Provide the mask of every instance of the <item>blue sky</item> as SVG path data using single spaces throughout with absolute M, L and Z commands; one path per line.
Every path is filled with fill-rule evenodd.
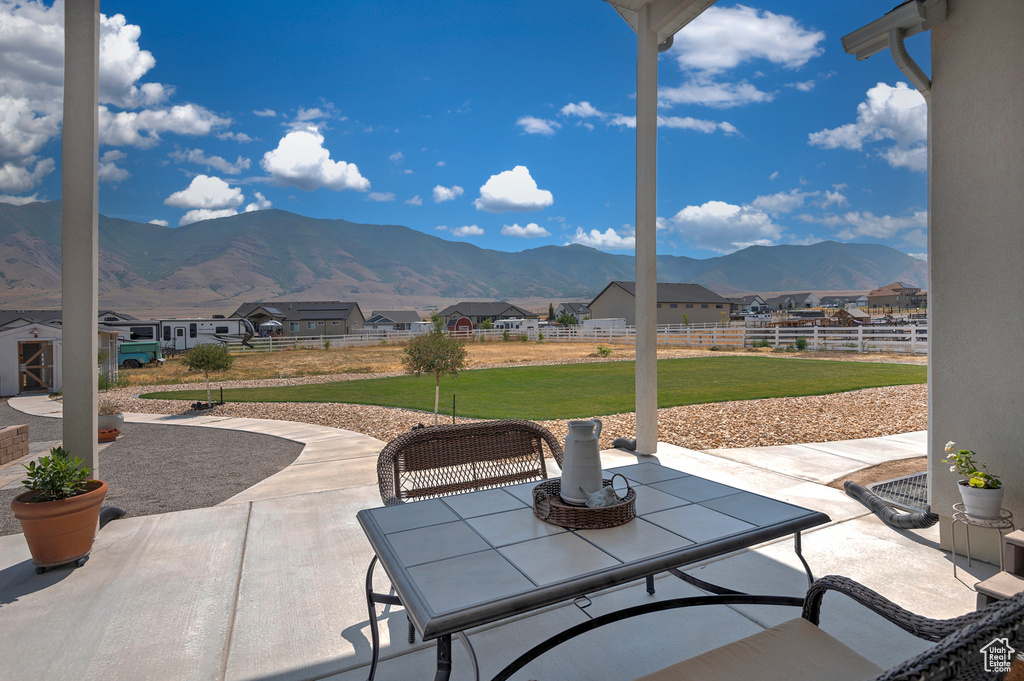
M 477 0 L 365 2 L 135 2 L 104 0 L 101 32 L 100 211 L 108 216 L 172 226 L 271 206 L 308 216 L 377 224 L 399 224 L 444 238 L 507 251 L 579 242 L 617 254 L 633 252 L 635 165 L 635 34 L 612 7 L 601 0 Z M 706 258 L 755 244 L 805 244 L 825 240 L 885 244 L 926 259 L 926 117 L 923 97 L 912 90 L 885 51 L 862 63 L 843 53 L 839 38 L 888 12 L 895 0 L 831 4 L 767 1 L 743 4 L 721 1 L 680 32 L 659 63 L 659 253 Z M 0 202 L 59 199 L 63 3 L 0 1 Z M 930 73 L 927 34 L 907 40 L 908 51 Z

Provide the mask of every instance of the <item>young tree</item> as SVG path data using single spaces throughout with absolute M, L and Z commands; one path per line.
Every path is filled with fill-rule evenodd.
M 567 310 L 563 310 L 563 312 L 559 315 L 555 321 L 560 324 L 567 326 L 577 325 L 578 323 L 577 319 L 572 313 Z
M 212 404 L 209 376 L 211 372 L 225 371 L 233 365 L 233 357 L 229 352 L 226 346 L 210 343 L 194 346 L 184 355 L 183 362 L 191 371 L 201 371 L 205 373 L 208 399 L 208 404 Z
M 549 303 L 548 319 L 549 323 L 551 321 L 555 321 L 555 311 L 554 307 L 552 303 Z
M 439 386 L 441 377 L 447 375 L 457 377 L 458 371 L 465 366 L 467 353 L 464 343 L 451 337 L 444 331 L 437 327 L 433 331 L 417 336 L 406 345 L 402 359 L 403 367 L 409 372 L 418 375 L 422 373 L 432 374 L 435 378 L 435 411 L 434 425 L 438 425 L 439 395 Z

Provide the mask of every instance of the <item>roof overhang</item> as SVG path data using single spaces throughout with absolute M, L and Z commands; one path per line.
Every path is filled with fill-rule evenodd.
M 658 44 L 664 42 L 710 7 L 717 0 L 604 0 L 612 6 L 632 28 L 636 32 L 638 25 L 638 12 L 646 5 L 650 5 L 652 12 L 652 30 L 658 31 Z
M 890 46 L 890 31 L 899 30 L 904 38 L 929 30 L 946 18 L 946 0 L 908 0 L 877 20 L 841 38 L 844 51 L 855 56 L 857 60 L 864 60 Z

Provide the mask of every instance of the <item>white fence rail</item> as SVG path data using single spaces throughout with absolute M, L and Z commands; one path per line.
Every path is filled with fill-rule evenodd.
M 742 348 L 765 344 L 769 347 L 795 346 L 800 338 L 806 340 L 808 349 L 859 352 L 891 352 L 915 354 L 928 354 L 927 325 L 843 327 L 746 327 L 739 324 L 664 325 L 658 329 L 658 346 L 665 346 Z M 236 341 L 227 345 L 232 352 L 243 353 L 295 349 L 316 349 L 382 345 L 405 342 L 417 334 L 407 331 L 369 331 L 365 333 L 348 335 L 262 338 L 250 339 L 248 348 Z M 527 332 L 492 330 L 475 330 L 460 336 L 468 340 L 499 342 L 535 341 L 604 343 L 619 345 L 635 345 L 635 328 L 587 329 L 580 327 L 547 327 Z

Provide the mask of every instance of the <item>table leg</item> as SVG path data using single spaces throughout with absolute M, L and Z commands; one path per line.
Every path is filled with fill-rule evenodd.
M 437 667 L 435 675 L 435 681 L 448 681 L 450 676 L 452 666 L 451 645 L 451 635 L 442 635 L 437 640 Z

